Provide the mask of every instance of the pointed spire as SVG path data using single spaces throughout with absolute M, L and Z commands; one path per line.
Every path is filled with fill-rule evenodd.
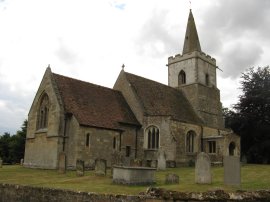
M 185 37 L 184 43 L 183 52 L 182 54 L 189 53 L 195 51 L 201 51 L 201 49 L 198 35 L 194 19 L 191 9 L 190 10 L 190 11 L 187 25 Z

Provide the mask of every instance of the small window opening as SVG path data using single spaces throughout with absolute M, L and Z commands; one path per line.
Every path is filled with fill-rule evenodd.
M 85 143 L 86 147 L 89 147 L 90 145 L 90 134 L 88 132 L 86 135 L 86 142 Z
M 126 146 L 126 157 L 130 157 L 131 151 L 131 147 L 130 146 Z
M 209 153 L 216 153 L 216 141 L 209 141 L 208 143 L 209 149 Z

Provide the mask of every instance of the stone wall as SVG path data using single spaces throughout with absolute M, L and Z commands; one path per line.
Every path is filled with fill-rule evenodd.
M 58 152 L 62 146 L 58 144 L 59 137 L 63 135 L 64 124 L 63 109 L 52 75 L 50 68 L 47 68 L 41 83 L 35 97 L 28 115 L 28 121 L 24 160 L 24 165 L 28 167 L 38 167 L 52 169 L 56 169 L 57 167 Z M 45 92 L 48 96 L 49 102 L 48 128 L 37 129 L 37 118 L 40 105 L 40 99 Z M 42 158 L 39 157 L 42 156 Z
M 227 193 L 221 190 L 198 193 L 188 193 L 172 191 L 167 191 L 163 189 L 155 188 L 149 188 L 146 192 L 139 195 L 130 196 L 126 195 L 100 194 L 91 193 L 78 191 L 78 192 L 66 190 L 55 189 L 35 187 L 15 185 L 4 184 L 0 184 L 0 202 L 12 201 L 13 202 L 20 202 L 24 201 L 31 202 L 71 202 L 75 201 L 80 202 L 126 202 L 130 201 L 137 202 L 174 202 L 172 201 L 191 202 L 197 201 L 212 202 L 216 201 L 223 202 L 251 202 L 266 201 L 270 201 L 270 190 L 260 191 L 254 191 L 250 192 L 240 191 L 233 193 Z

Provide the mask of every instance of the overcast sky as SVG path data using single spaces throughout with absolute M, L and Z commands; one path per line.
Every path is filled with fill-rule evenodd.
M 53 72 L 108 87 L 112 87 L 121 69 L 122 64 L 125 63 L 125 71 L 167 84 L 167 61 L 168 57 L 182 52 L 184 37 L 190 5 L 189 0 L 32 0 L 0 0 L 0 134 L 7 132 L 13 134 L 18 130 L 27 116 L 34 97 L 46 68 L 49 63 Z M 239 86 L 239 78 L 242 72 L 248 68 L 269 65 L 270 41 L 270 0 L 192 0 L 192 10 L 196 23 L 202 50 L 216 59 L 218 67 L 224 71 L 218 71 L 218 87 L 221 92 L 221 99 L 223 106 L 228 107 L 237 102 L 240 93 Z

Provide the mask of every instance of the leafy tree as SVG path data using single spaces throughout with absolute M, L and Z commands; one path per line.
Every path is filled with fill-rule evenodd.
M 16 135 L 12 135 L 12 136 L 8 133 L 3 134 L 5 135 L 0 136 L 0 156 L 6 164 L 7 163 L 19 163 L 20 161 L 20 159 L 24 157 L 25 141 L 27 129 L 27 120 L 25 120 L 21 128 L 21 130 L 17 131 Z
M 256 71 L 253 67 L 241 75 L 241 88 L 243 92 L 242 95 L 240 95 L 238 103 L 234 106 L 234 110 L 224 110 L 225 119 L 227 126 L 229 126 L 237 133 L 241 136 L 241 147 L 242 153 L 248 157 L 248 161 L 254 163 L 270 163 L 270 70 L 269 66 L 261 68 L 259 67 Z

